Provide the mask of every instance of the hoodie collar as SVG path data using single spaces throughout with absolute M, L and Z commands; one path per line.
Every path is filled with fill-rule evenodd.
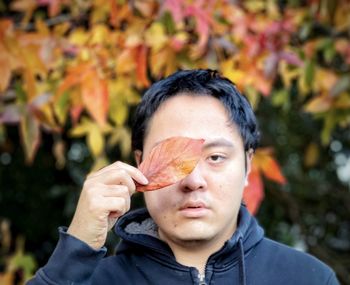
M 146 208 L 142 208 L 129 212 L 119 219 L 114 229 L 116 234 L 125 242 L 135 245 L 152 249 L 165 254 L 173 256 L 170 247 L 164 242 L 159 239 L 158 234 L 158 228 L 150 216 Z M 255 218 L 251 216 L 246 207 L 242 205 L 239 212 L 237 228 L 233 235 L 225 244 L 222 249 L 212 255 L 210 259 L 220 260 L 225 264 L 226 256 L 230 256 L 230 259 L 237 254 L 232 255 L 232 251 L 236 251 L 240 240 L 243 243 L 244 255 L 262 239 L 264 235 L 264 231 L 258 224 Z M 116 251 L 127 250 L 129 246 L 125 246 L 122 242 Z

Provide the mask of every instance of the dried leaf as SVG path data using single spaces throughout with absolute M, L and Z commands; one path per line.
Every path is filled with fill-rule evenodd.
M 139 166 L 140 171 L 149 179 L 149 185 L 137 185 L 137 191 L 141 192 L 155 190 L 174 184 L 188 175 L 195 167 L 199 161 L 204 140 L 202 139 L 195 139 L 184 137 L 173 137 L 163 141 L 155 146 L 147 158 Z

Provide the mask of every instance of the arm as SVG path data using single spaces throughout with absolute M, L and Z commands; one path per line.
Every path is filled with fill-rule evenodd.
M 334 272 L 332 270 L 332 273 L 328 280 L 326 284 L 329 285 L 338 285 L 340 284 L 339 281 L 338 281 L 336 276 Z
M 105 254 L 106 250 L 103 246 L 106 240 L 107 233 L 113 226 L 119 217 L 129 210 L 130 206 L 130 197 L 134 193 L 136 188 L 134 180 L 142 184 L 146 184 L 147 180 L 138 169 L 121 162 L 116 162 L 88 176 L 84 184 L 72 222 L 67 231 L 60 227 L 60 237 L 56 248 L 48 262 L 43 268 L 39 269 L 34 278 L 27 283 L 29 285 L 52 284 L 89 284 L 89 281 L 96 267 Z

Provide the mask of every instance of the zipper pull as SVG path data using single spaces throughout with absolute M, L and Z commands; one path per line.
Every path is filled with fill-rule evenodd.
M 205 278 L 205 274 L 198 273 L 199 285 L 206 285 Z

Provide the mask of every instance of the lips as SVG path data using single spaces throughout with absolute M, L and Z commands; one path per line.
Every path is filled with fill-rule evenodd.
M 186 202 L 182 207 L 181 205 L 180 210 L 188 209 L 192 209 L 207 208 L 206 204 L 204 202 L 198 201 L 192 201 L 194 202 L 189 201 L 191 202 Z
M 208 206 L 204 202 L 200 201 L 191 201 L 184 203 L 180 208 L 180 214 L 184 216 L 186 218 L 201 218 L 208 214 L 209 210 Z

